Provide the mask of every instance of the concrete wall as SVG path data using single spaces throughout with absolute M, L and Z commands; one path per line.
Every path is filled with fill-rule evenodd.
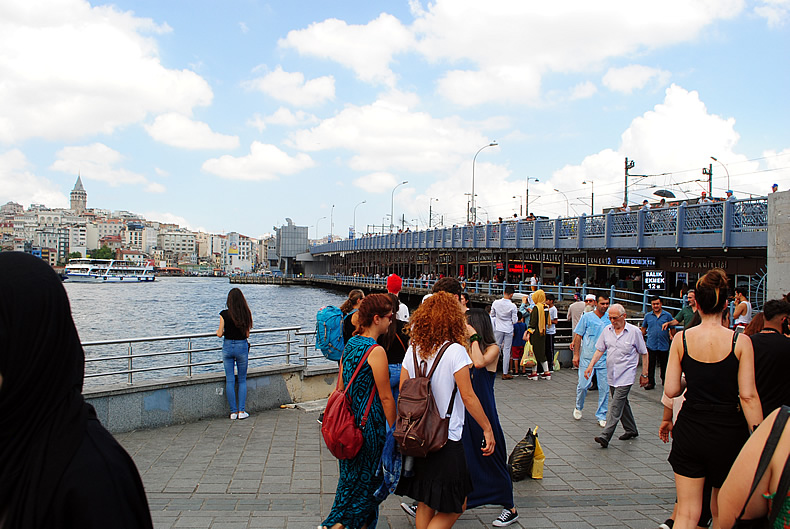
M 109 386 L 89 390 L 84 393 L 86 401 L 93 405 L 101 422 L 109 431 L 116 433 L 196 421 L 204 418 L 228 416 L 230 412 L 225 392 L 225 376 L 216 374 L 195 375 L 190 379 L 175 379 L 164 382 Z M 337 367 L 313 368 L 306 372 L 302 366 L 282 366 L 253 369 L 248 373 L 246 411 L 251 413 L 277 407 L 283 404 L 303 402 L 327 398 L 336 385 Z
M 768 194 L 768 201 L 767 265 L 767 300 L 776 299 L 790 292 L 790 191 L 785 191 Z

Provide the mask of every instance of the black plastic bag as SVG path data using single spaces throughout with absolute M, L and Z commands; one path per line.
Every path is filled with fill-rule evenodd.
M 513 481 L 519 481 L 531 475 L 534 459 L 536 436 L 530 428 L 524 438 L 516 444 L 508 459 L 508 469 Z

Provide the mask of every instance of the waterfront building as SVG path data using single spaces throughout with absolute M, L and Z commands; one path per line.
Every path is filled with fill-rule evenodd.
M 298 226 L 293 223 L 292 219 L 286 218 L 287 224 L 275 229 L 276 235 L 276 253 L 278 257 L 278 263 L 277 267 L 285 274 L 296 274 L 302 272 L 301 266 L 297 266 L 296 256 L 309 251 L 308 230 L 308 226 Z

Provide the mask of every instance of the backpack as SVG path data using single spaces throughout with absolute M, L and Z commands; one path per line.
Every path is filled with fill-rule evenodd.
M 351 402 L 347 393 L 348 390 L 370 354 L 377 344 L 371 345 L 363 356 L 348 383 L 342 391 L 338 389 L 342 374 L 338 372 L 337 387 L 329 397 L 322 421 L 321 432 L 327 447 L 333 455 L 339 459 L 350 459 L 356 456 L 364 443 L 362 431 L 365 427 L 376 389 L 374 384 L 367 402 L 366 409 L 359 426 L 356 423 L 354 415 L 351 409 Z
M 424 360 L 418 363 L 416 352 L 413 347 L 414 363 L 416 376 L 403 382 L 399 394 L 397 406 L 397 415 L 393 435 L 403 456 L 426 457 L 428 453 L 437 451 L 445 445 L 448 439 L 449 421 L 448 415 L 451 413 L 457 390 L 457 385 L 453 390 L 447 411 L 443 416 L 439 414 L 431 388 L 431 378 L 445 351 L 451 345 L 447 343 L 439 351 L 429 373 L 425 374 L 426 364 Z
M 345 317 L 339 308 L 331 305 L 321 308 L 316 315 L 316 339 L 315 348 L 321 350 L 324 356 L 328 359 L 336 362 L 340 360 L 345 344 L 343 337 L 343 324 Z

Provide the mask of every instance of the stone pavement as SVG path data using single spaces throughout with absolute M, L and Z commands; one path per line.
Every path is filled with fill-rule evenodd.
M 253 415 L 248 420 L 211 419 L 189 424 L 123 434 L 116 436 L 136 461 L 144 482 L 156 528 L 315 528 L 331 510 L 338 473 L 337 462 L 323 444 L 316 418 L 319 412 L 294 409 L 277 409 Z M 636 385 L 629 396 L 641 436 L 626 442 L 616 439 L 624 430 L 619 426 L 608 449 L 603 449 L 592 439 L 601 430 L 594 417 L 598 391 L 589 393 L 582 420 L 572 419 L 577 370 L 561 370 L 549 381 L 531 381 L 521 377 L 508 381 L 496 380 L 496 393 L 499 415 L 506 436 L 508 453 L 529 427 L 539 426 L 539 437 L 546 455 L 544 479 L 514 482 L 514 497 L 521 518 L 510 527 L 578 529 L 605 527 L 654 528 L 670 514 L 674 500 L 674 478 L 666 459 L 670 448 L 658 439 L 657 432 L 662 412 L 660 388 L 648 392 Z M 411 528 L 414 522 L 398 507 L 402 498 L 391 496 L 381 505 L 379 528 Z M 488 507 L 467 511 L 455 525 L 460 528 L 489 527 L 502 508 Z

